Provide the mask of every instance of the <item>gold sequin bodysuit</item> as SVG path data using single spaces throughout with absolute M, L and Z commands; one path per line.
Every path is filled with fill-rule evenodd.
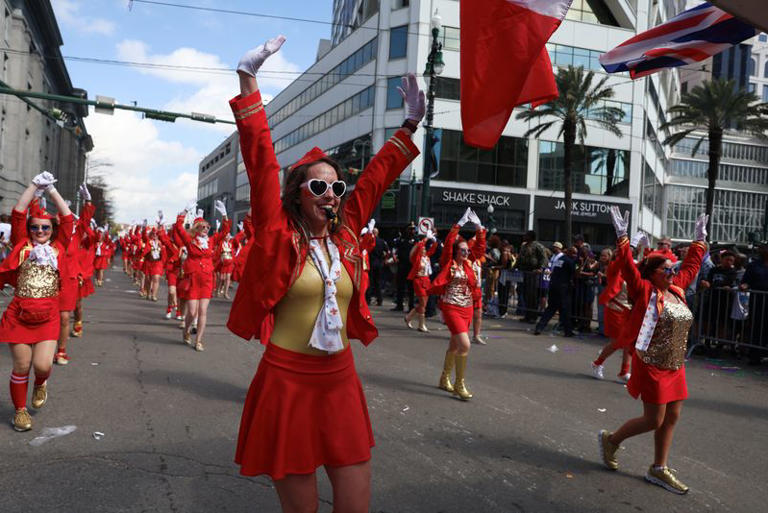
M 282 348 L 299 353 L 322 356 L 328 356 L 327 352 L 316 349 L 308 345 L 318 315 L 324 303 L 324 282 L 312 260 L 309 256 L 300 275 L 275 307 L 275 323 L 270 342 Z M 344 265 L 341 265 L 341 276 L 336 283 L 337 294 L 336 298 L 344 324 L 341 333 L 342 340 L 345 348 L 349 345 L 346 327 L 347 313 L 354 289 L 352 281 Z
M 469 288 L 468 279 L 463 265 L 451 264 L 455 266 L 452 270 L 452 279 L 446 286 L 443 294 L 440 300 L 444 303 L 462 307 L 472 306 L 473 302 L 471 292 Z
M 419 265 L 419 270 L 417 274 L 418 277 L 428 277 L 429 275 L 428 270 L 430 266 L 430 259 L 427 255 L 423 255 L 420 260 Z
M 662 369 L 671 370 L 678 370 L 684 365 L 688 334 L 693 321 L 693 315 L 685 304 L 665 300 L 664 306 L 653 333 L 648 349 L 644 352 L 638 350 L 638 356 L 646 363 Z
M 17 286 L 14 294 L 20 298 L 32 298 L 37 299 L 54 297 L 58 295 L 59 291 L 59 271 L 48 265 L 39 265 L 34 263 L 27 258 L 19 267 L 17 282 Z

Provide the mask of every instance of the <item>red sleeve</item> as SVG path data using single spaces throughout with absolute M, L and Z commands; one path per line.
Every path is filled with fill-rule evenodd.
M 397 131 L 377 153 L 364 169 L 344 207 L 344 221 L 353 233 L 359 233 L 380 201 L 382 196 L 388 187 L 403 171 L 419 152 L 404 129 Z
M 65 248 L 67 248 L 72 237 L 73 232 L 74 220 L 74 216 L 70 213 L 69 215 L 61 217 L 59 221 L 59 225 L 57 233 L 57 241 Z
M 253 226 L 268 226 L 274 224 L 283 215 L 280 193 L 279 173 L 280 167 L 275 156 L 272 140 L 263 106 L 260 90 L 245 97 L 239 95 L 229 102 L 236 120 L 240 141 L 240 146 L 249 179 L 251 192 L 251 214 Z
M 412 266 L 416 266 L 420 259 L 426 243 L 426 239 L 423 239 L 416 244 L 412 249 L 410 255 L 410 259 Z M 435 244 L 432 245 L 435 246 Z
M 476 231 L 475 242 L 472 248 L 472 256 L 473 260 L 478 260 L 482 259 L 485 255 L 486 249 L 486 233 L 487 233 L 485 229 L 479 229 Z
M 185 215 L 178 215 L 174 228 L 174 235 L 178 238 L 180 242 L 179 246 L 186 246 L 190 244 L 191 240 L 189 236 L 185 230 L 183 224 Z
M 450 263 L 453 258 L 453 246 L 458 236 L 461 227 L 457 224 L 452 227 L 444 242 L 444 248 L 441 254 L 440 261 L 440 268 L 443 269 Z
M 606 270 L 606 278 L 607 284 L 605 289 L 600 294 L 598 300 L 599 304 L 606 304 L 618 294 L 621 289 L 622 278 L 620 269 L 621 265 L 621 260 L 617 259 L 613 259 L 609 264 Z
M 12 246 L 14 247 L 28 237 L 26 226 L 27 214 L 26 210 L 22 212 L 13 209 L 11 219 L 11 230 L 10 241 Z
M 632 257 L 632 252 L 629 240 L 626 236 L 621 238 L 617 242 L 617 259 L 620 263 L 620 271 L 627 285 L 628 292 L 631 297 L 637 297 L 642 294 L 645 289 L 650 286 L 650 282 L 648 282 L 642 278 L 638 269 Z
M 432 241 L 432 243 L 429 248 L 426 252 L 426 256 L 431 257 L 433 256 L 439 246 L 439 243 L 436 239 Z
M 699 272 L 704 255 L 707 249 L 706 243 L 699 241 L 694 241 L 690 246 L 685 259 L 681 265 L 677 275 L 674 278 L 673 283 L 685 290 L 696 278 Z

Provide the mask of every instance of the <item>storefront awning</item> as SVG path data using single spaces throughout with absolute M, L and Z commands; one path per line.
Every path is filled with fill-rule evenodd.
M 739 18 L 745 22 L 765 32 L 768 32 L 768 10 L 764 1 L 748 0 L 709 0 L 712 4 L 716 5 L 725 11 Z

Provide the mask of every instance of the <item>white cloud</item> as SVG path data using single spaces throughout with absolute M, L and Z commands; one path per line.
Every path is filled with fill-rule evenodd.
M 56 15 L 57 20 L 79 32 L 84 33 L 90 33 L 104 35 L 112 35 L 115 30 L 115 24 L 107 19 L 85 16 L 81 14 L 81 3 L 75 0 L 52 0 L 52 4 Z
M 177 141 L 169 141 L 161 139 L 153 121 L 142 119 L 136 113 L 117 110 L 113 116 L 92 113 L 87 119 L 87 128 L 94 140 L 94 149 L 89 157 L 92 161 L 107 162 L 112 165 L 99 168 L 111 189 L 118 222 L 129 222 L 146 218 L 153 220 L 158 209 L 163 210 L 167 220 L 172 219 L 188 202 L 196 197 L 198 164 L 202 156 L 197 150 Z

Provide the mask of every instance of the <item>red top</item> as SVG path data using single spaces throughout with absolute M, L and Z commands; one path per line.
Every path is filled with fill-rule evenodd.
M 187 274 L 198 272 L 203 273 L 211 273 L 214 271 L 213 260 L 215 249 L 224 234 L 229 233 L 231 226 L 231 222 L 229 218 L 225 217 L 222 224 L 221 231 L 208 238 L 208 248 L 203 248 L 198 245 L 197 237 L 191 238 L 183 227 L 185 215 L 181 214 L 177 217 L 175 233 L 187 249 L 188 254 L 183 266 L 184 273 Z
M 410 258 L 412 266 L 407 278 L 409 280 L 414 280 L 417 276 L 420 269 L 420 263 L 423 256 L 431 257 L 435 253 L 439 244 L 435 239 L 428 250 L 426 248 L 426 238 L 418 242 L 411 251 Z
M 270 337 L 274 320 L 273 309 L 300 275 L 306 262 L 308 250 L 281 204 L 279 176 L 280 168 L 274 153 L 271 136 L 262 104 L 261 94 L 257 91 L 245 97 L 237 96 L 230 103 L 237 121 L 241 150 L 249 177 L 251 192 L 251 219 L 255 233 L 241 281 L 234 300 L 227 325 L 232 332 L 245 339 L 258 338 L 266 345 Z M 351 194 L 342 203 L 344 224 L 332 235 L 332 239 L 339 249 L 342 262 L 353 281 L 354 289 L 346 320 L 348 337 L 361 340 L 366 346 L 378 335 L 364 298 L 359 292 L 363 273 L 361 251 L 357 235 L 367 222 L 386 189 L 419 153 L 405 130 L 398 130 L 367 165 Z
M 453 269 L 458 265 L 453 258 L 453 247 L 461 227 L 458 224 L 454 225 L 444 241 L 444 247 L 440 259 L 440 271 L 437 277 L 433 280 L 432 285 L 429 291 L 430 295 L 441 295 L 446 287 L 453 278 Z M 469 289 L 474 290 L 477 286 L 477 282 L 475 274 L 472 269 L 471 260 L 468 258 L 463 261 L 464 271 L 467 277 Z

